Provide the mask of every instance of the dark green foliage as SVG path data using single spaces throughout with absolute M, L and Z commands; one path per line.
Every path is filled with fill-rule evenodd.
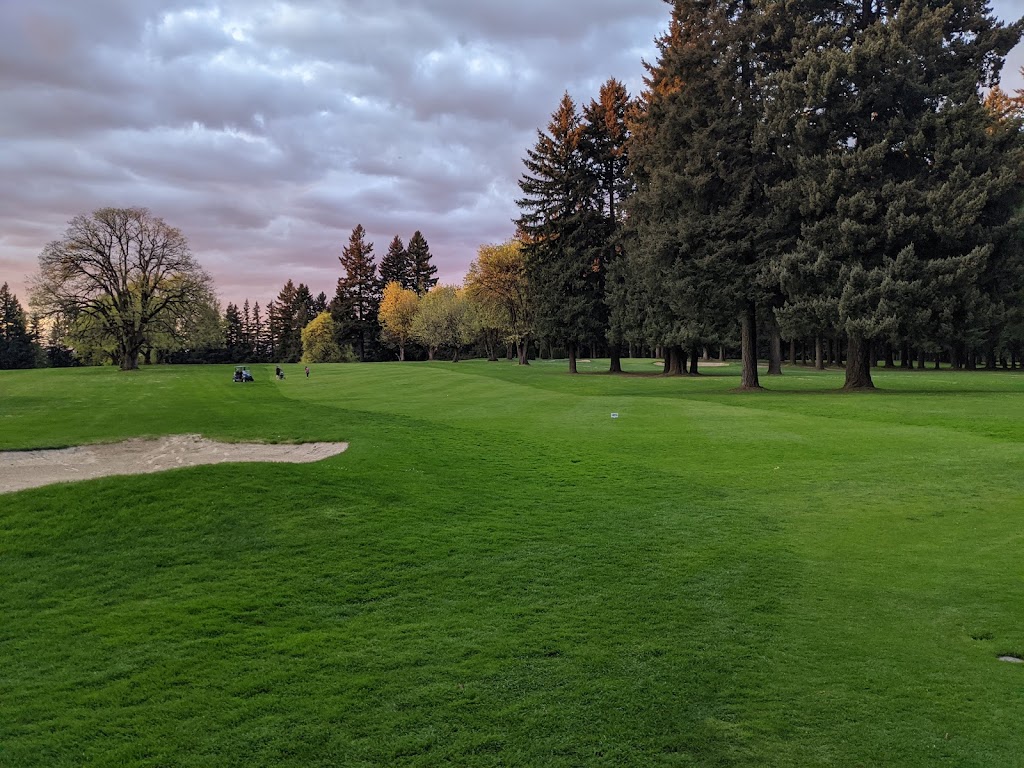
M 776 64 L 777 54 L 769 44 L 761 45 L 764 22 L 755 4 L 744 2 L 680 2 L 674 2 L 670 30 L 658 40 L 659 60 L 650 66 L 646 89 L 636 113 L 629 151 L 636 191 L 629 203 L 629 258 L 637 260 L 631 271 L 643 281 L 631 289 L 653 308 L 643 332 L 650 344 L 686 348 L 721 336 L 742 317 L 753 319 L 752 303 L 766 299 L 756 280 L 761 265 L 783 237 L 765 197 L 765 182 L 776 162 L 771 152 L 754 141 L 761 115 L 761 76 Z M 757 387 L 756 349 L 748 346 L 745 388 Z
M 329 306 L 338 336 L 339 347 L 352 346 L 362 362 L 372 358 L 378 345 L 380 330 L 377 316 L 383 288 L 377 273 L 373 252 L 373 244 L 365 242 L 365 231 L 361 225 L 357 225 L 352 232 L 348 243 L 339 259 L 345 274 L 338 280 L 335 296 Z
M 986 275 L 997 281 L 1009 246 L 1007 223 L 1019 200 L 1019 136 L 998 127 L 996 118 L 984 107 L 978 90 L 995 82 L 1005 54 L 1019 39 L 1022 27 L 999 25 L 984 2 L 973 0 L 957 4 L 906 0 L 891 4 L 861 3 L 817 8 L 821 13 L 807 14 L 793 49 L 805 52 L 777 82 L 779 98 L 770 105 L 768 124 L 775 134 L 790 138 L 788 158 L 795 171 L 776 201 L 799 213 L 801 240 L 774 265 L 788 300 L 783 316 L 816 326 L 823 321 L 815 307 L 835 308 L 834 324 L 850 339 L 847 387 L 871 387 L 871 376 L 851 350 L 870 347 L 872 340 L 920 339 L 935 344 L 973 345 L 983 341 L 996 309 Z
M 538 334 L 568 345 L 570 349 L 570 366 L 574 365 L 575 347 L 603 337 L 606 324 L 606 309 L 603 299 L 604 270 L 601 266 L 605 228 L 598 206 L 602 198 L 598 190 L 598 180 L 588 164 L 585 129 L 571 97 L 565 93 L 545 132 L 538 132 L 538 142 L 523 161 L 527 169 L 518 183 L 525 196 L 516 202 L 523 212 L 517 222 L 520 231 Z
M 379 269 L 380 281 L 383 287 L 392 282 L 398 282 L 403 289 L 417 290 L 417 285 L 413 260 L 399 236 L 395 236 L 390 244 L 387 252 L 380 262 Z
M 301 301 L 299 290 L 289 278 L 275 300 L 269 304 L 267 310 L 272 359 L 282 362 L 296 362 L 300 359 L 302 350 L 301 335 L 307 310 Z M 308 289 L 304 292 L 308 295 Z
M 411 279 L 412 283 L 409 288 L 415 290 L 418 294 L 423 295 L 435 286 L 438 282 L 436 266 L 431 263 L 432 256 L 427 242 L 421 232 L 417 230 L 410 239 L 406 250 L 412 271 Z
M 6 281 L 0 288 L 0 370 L 8 369 L 23 369 L 36 367 L 38 346 L 30 334 L 25 313 L 17 297 L 10 290 Z

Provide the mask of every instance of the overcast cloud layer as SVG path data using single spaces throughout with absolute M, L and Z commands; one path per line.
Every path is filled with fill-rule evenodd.
M 27 305 L 25 282 L 46 242 L 60 237 L 71 217 L 104 206 L 144 206 L 182 230 L 226 302 L 250 298 L 265 305 L 289 278 L 332 296 L 340 268 L 337 258 L 355 224 L 364 224 L 379 260 L 396 233 L 406 242 L 417 228 L 427 237 L 443 282 L 460 282 L 479 245 L 511 236 L 522 157 L 566 90 L 580 103 L 595 97 L 601 84 L 614 75 L 635 94 L 641 86 L 642 58 L 654 60 L 653 38 L 667 26 L 669 6 L 660 0 L 519 0 L 513 4 L 488 0 L 198 0 L 0 0 L 0 275 Z M 1004 70 L 1004 88 L 1024 87 L 1019 71 L 1024 59 L 1018 47 Z M 993 5 L 1003 20 L 1024 15 L 1024 0 L 1004 0 Z

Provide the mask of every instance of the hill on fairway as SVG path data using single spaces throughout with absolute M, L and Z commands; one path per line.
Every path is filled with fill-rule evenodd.
M 1018 766 L 1024 751 L 1024 665 L 999 661 L 999 655 L 1024 655 L 1024 374 L 878 371 L 879 394 L 838 394 L 843 374 L 788 369 L 767 394 L 735 395 L 736 367 L 709 370 L 700 379 L 598 375 L 607 361 L 580 364 L 595 375 L 567 376 L 563 363 L 469 362 L 317 366 L 306 380 L 296 366 L 282 382 L 258 365 L 255 384 L 232 384 L 230 367 L 159 367 L 126 374 L 103 368 L 0 373 L 0 449 L 54 448 L 142 436 L 193 434 L 228 441 L 349 442 L 346 453 L 312 464 L 224 464 L 51 486 L 0 496 L 0 766 L 437 766 L 935 766 Z M 649 361 L 626 361 L 635 372 L 657 371 Z

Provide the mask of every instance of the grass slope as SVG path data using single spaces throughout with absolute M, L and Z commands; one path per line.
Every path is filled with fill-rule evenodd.
M 1024 750 L 1024 666 L 998 662 L 999 653 L 1024 654 L 1024 525 L 1024 375 L 879 370 L 880 394 L 837 394 L 842 375 L 797 369 L 763 382 L 780 392 L 738 396 L 736 368 L 709 369 L 701 379 L 564 374 L 564 362 L 519 366 L 475 362 L 318 366 L 307 381 L 296 366 L 281 383 L 263 366 L 254 385 L 230 384 L 230 367 L 153 368 L 127 375 L 108 369 L 0 372 L 0 449 L 55 447 L 144 435 L 197 432 L 216 439 L 285 441 L 348 440 L 349 452 L 314 465 L 223 465 L 49 487 L 0 496 L 0 765 L 327 766 L 589 766 L 1018 765 Z M 649 361 L 627 361 L 638 374 L 656 371 Z M 581 364 L 596 375 L 606 363 Z

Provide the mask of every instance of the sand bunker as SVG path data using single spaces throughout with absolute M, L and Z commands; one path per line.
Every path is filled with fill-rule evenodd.
M 177 468 L 228 462 L 273 462 L 304 463 L 315 462 L 345 451 L 348 443 L 265 444 L 251 443 L 220 443 L 195 435 L 176 435 L 153 440 L 133 439 L 114 444 L 91 445 L 61 449 L 0 452 L 0 493 L 9 492 L 56 483 L 111 476 L 157 472 Z

